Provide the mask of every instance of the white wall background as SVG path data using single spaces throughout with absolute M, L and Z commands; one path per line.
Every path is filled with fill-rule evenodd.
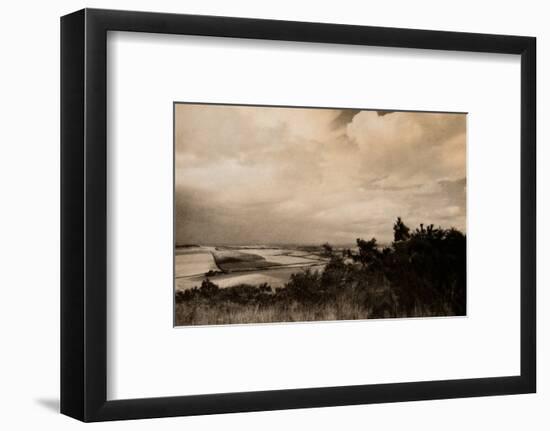
M 538 394 L 530 395 L 361 406 L 124 422 L 92 425 L 98 429 L 182 429 L 233 429 L 246 430 L 269 429 L 360 429 L 382 427 L 386 429 L 456 430 L 473 429 L 520 429 L 542 430 L 550 427 L 550 374 L 548 370 L 550 339 L 547 335 L 550 325 L 548 309 L 550 299 L 544 288 L 549 281 L 548 258 L 550 229 L 541 221 L 549 215 L 550 196 L 546 192 L 550 177 L 542 168 L 550 162 L 550 154 L 541 144 L 548 139 L 549 127 L 543 122 L 550 99 L 550 88 L 544 79 L 550 60 L 550 29 L 547 24 L 549 14 L 543 2 L 528 0 L 520 2 L 484 2 L 465 0 L 453 4 L 427 0 L 382 2 L 350 1 L 329 2 L 288 0 L 265 2 L 242 0 L 208 0 L 175 3 L 166 0 L 81 1 L 56 0 L 49 2 L 20 1 L 2 5 L 0 104 L 2 122 L 0 126 L 0 197 L 2 204 L 0 215 L 0 283 L 2 295 L 0 302 L 0 425 L 6 429 L 22 429 L 39 426 L 55 429 L 73 429 L 84 425 L 58 414 L 59 360 L 59 16 L 86 6 L 125 9 L 253 17 L 463 31 L 530 35 L 538 37 L 538 139 L 539 145 L 538 230 L 538 332 Z

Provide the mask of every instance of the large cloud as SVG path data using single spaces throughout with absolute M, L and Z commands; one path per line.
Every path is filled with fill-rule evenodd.
M 222 243 L 318 243 L 326 241 L 343 244 L 353 242 L 356 237 L 376 237 L 383 241 L 390 241 L 392 221 L 401 215 L 409 224 L 432 223 L 464 229 L 466 205 L 465 190 L 466 116 L 462 114 L 446 114 L 319 109 L 267 108 L 180 104 L 176 109 L 176 224 L 177 242 Z

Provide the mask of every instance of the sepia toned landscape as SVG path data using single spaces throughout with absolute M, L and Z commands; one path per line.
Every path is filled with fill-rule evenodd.
M 176 326 L 444 316 L 466 315 L 466 114 L 192 104 L 178 103 L 175 108 L 175 303 L 174 318 Z

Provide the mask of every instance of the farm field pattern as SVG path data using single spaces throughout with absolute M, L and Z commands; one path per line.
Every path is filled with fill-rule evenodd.
M 200 286 L 203 280 L 207 278 L 222 288 L 243 284 L 257 285 L 266 283 L 275 288 L 284 286 L 292 274 L 308 268 L 315 270 L 322 270 L 327 261 L 320 255 L 320 251 L 304 250 L 289 248 L 244 246 L 238 247 L 230 247 L 198 246 L 176 247 L 175 266 L 175 289 L 181 291 Z

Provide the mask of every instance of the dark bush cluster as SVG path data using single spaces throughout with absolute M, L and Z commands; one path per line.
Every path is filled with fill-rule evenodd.
M 448 229 L 434 228 L 433 224 L 426 227 L 421 226 L 405 238 L 393 242 L 392 251 L 388 256 L 385 272 L 391 286 L 395 288 L 402 309 L 409 311 L 423 304 L 428 304 L 445 312 L 452 315 L 464 315 L 466 311 L 466 238 L 464 234 L 454 228 Z
M 357 240 L 358 252 L 347 251 L 347 256 L 360 265 L 365 275 L 363 280 L 371 285 L 384 286 L 391 294 L 396 315 L 415 315 L 427 311 L 442 315 L 464 315 L 466 311 L 466 236 L 455 228 L 447 229 L 437 228 L 432 225 L 425 226 L 422 224 L 412 232 L 399 217 L 394 225 L 394 240 L 389 247 L 382 248 L 378 247 L 374 238 L 369 241 Z
M 176 293 L 176 302 L 200 301 L 204 301 L 216 303 L 220 303 L 226 301 L 243 305 L 248 304 L 266 305 L 272 302 L 274 297 L 272 288 L 265 283 L 258 286 L 254 286 L 245 284 L 237 285 L 225 288 L 219 288 L 219 286 L 207 279 L 202 281 L 201 286 L 184 291 L 180 291 Z

